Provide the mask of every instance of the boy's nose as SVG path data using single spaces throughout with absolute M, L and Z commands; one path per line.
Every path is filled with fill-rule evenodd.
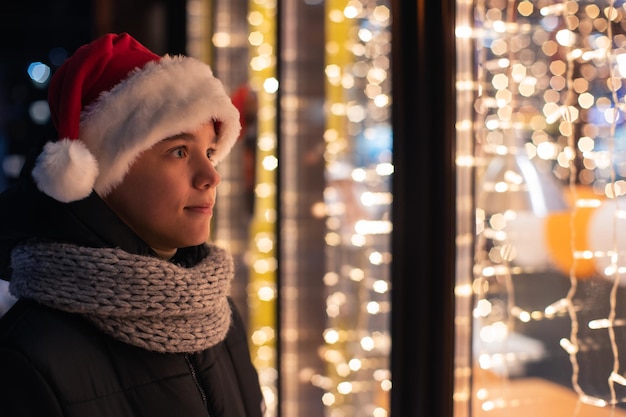
M 220 183 L 221 177 L 215 166 L 213 162 L 206 160 L 199 166 L 196 173 L 194 177 L 194 186 L 201 189 L 215 187 Z

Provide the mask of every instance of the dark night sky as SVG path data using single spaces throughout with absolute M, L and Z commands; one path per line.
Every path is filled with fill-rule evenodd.
M 72 54 L 78 46 L 92 39 L 93 24 L 90 1 L 80 0 L 18 0 L 4 3 L 0 11 L 0 166 L 0 190 L 4 188 L 11 179 L 11 168 L 7 166 L 9 161 L 15 161 L 14 155 L 24 155 L 30 152 L 34 146 L 52 138 L 56 134 L 50 123 L 39 124 L 34 122 L 29 115 L 29 109 L 33 102 L 46 99 L 47 91 L 46 85 L 37 86 L 28 76 L 27 70 L 30 63 L 38 61 L 48 65 L 53 73 L 56 68 L 51 51 L 61 51 L 60 56 Z

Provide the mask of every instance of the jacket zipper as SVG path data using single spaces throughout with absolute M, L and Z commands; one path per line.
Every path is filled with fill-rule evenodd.
M 211 414 L 206 393 L 200 384 L 197 376 L 196 367 L 191 358 L 189 354 L 185 353 L 184 357 L 190 371 L 192 379 L 194 382 L 198 390 L 207 412 L 207 417 L 211 417 Z

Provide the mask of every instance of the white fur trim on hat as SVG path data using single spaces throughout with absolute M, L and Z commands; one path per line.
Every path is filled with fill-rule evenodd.
M 77 201 L 86 197 L 92 192 L 93 185 L 98 175 L 98 164 L 94 157 L 80 140 L 63 139 L 56 142 L 47 142 L 38 158 L 32 174 L 40 190 L 57 200 L 63 202 Z

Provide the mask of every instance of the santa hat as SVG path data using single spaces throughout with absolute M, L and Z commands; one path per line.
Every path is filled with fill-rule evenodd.
M 48 99 L 53 122 L 58 132 L 58 140 L 46 143 L 32 171 L 34 180 L 41 191 L 61 202 L 76 201 L 86 197 L 94 190 L 101 196 L 105 196 L 122 181 L 137 156 L 161 140 L 179 133 L 193 131 L 206 122 L 216 121 L 217 147 L 214 159 L 217 163 L 227 154 L 239 136 L 240 128 L 239 115 L 220 81 L 214 77 L 209 66 L 191 57 L 166 55 L 161 57 L 150 51 L 129 35 L 108 34 L 78 49 L 56 72 L 50 82 Z

